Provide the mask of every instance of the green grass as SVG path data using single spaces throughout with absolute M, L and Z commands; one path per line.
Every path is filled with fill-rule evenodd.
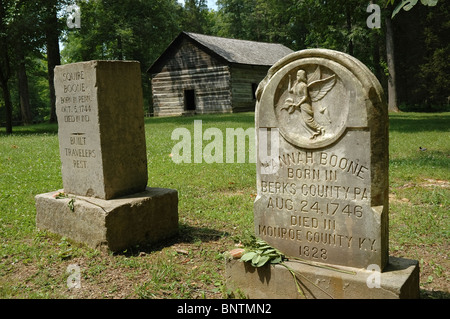
M 391 236 L 395 241 L 397 245 L 401 245 L 412 242 L 429 244 L 434 243 L 444 244 L 449 239 L 448 215 L 450 195 L 450 128 L 450 117 L 448 113 L 432 114 L 410 113 L 408 114 L 391 114 L 390 119 L 390 180 L 391 192 L 398 200 L 391 201 L 391 217 Z M 420 151 L 419 147 L 426 148 L 426 151 Z
M 146 134 L 148 161 L 149 186 L 178 189 L 179 195 L 180 236 L 159 245 L 134 247 L 117 254 L 102 253 L 58 236 L 36 230 L 34 196 L 62 188 L 56 125 L 43 124 L 24 127 L 14 127 L 14 135 L 6 136 L 2 127 L 0 133 L 0 298 L 223 298 L 228 296 L 224 281 L 223 252 L 233 248 L 235 243 L 253 232 L 253 202 L 256 191 L 255 163 L 216 164 L 174 163 L 170 155 L 177 141 L 171 140 L 172 131 L 181 126 L 193 132 L 194 120 L 202 119 L 203 128 L 216 127 L 225 132 L 226 128 L 254 128 L 254 113 L 186 117 L 146 119 Z M 401 113 L 390 115 L 390 250 L 392 255 L 420 260 L 421 266 L 421 279 L 422 297 L 433 298 L 449 298 L 448 260 L 450 177 L 450 113 L 429 114 Z M 66 284 L 68 276 L 66 269 L 69 264 L 78 264 L 81 269 L 82 288 L 69 290 Z M 426 147 L 428 151 L 420 152 L 419 146 Z M 204 140 L 203 147 L 210 142 Z

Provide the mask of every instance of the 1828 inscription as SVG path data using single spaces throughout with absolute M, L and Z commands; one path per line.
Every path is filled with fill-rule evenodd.
M 383 143 L 380 122 L 373 121 L 381 112 L 371 114 L 373 106 L 381 102 L 381 97 L 374 94 L 368 98 L 369 85 L 377 85 L 373 75 L 352 57 L 337 54 L 329 50 L 306 50 L 292 54 L 274 65 L 258 88 L 257 96 L 256 129 L 278 135 L 269 146 L 268 156 L 259 156 L 257 163 L 257 197 L 254 204 L 255 234 L 287 255 L 320 262 L 355 267 L 366 267 L 371 264 L 376 264 L 383 268 L 387 260 L 387 172 L 379 169 L 386 166 L 384 152 L 387 152 L 387 145 Z

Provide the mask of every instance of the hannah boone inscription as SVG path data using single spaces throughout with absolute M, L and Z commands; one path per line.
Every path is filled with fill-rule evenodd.
M 387 111 L 383 106 L 383 95 L 381 87 L 371 72 L 357 60 L 345 54 L 328 50 L 306 50 L 291 54 L 274 65 L 263 82 L 259 85 L 256 118 L 256 129 L 266 129 L 273 134 L 280 133 L 279 143 L 271 146 L 270 153 L 276 156 L 257 160 L 257 166 L 267 170 L 257 169 L 257 198 L 254 205 L 255 234 L 288 255 L 325 263 L 362 268 L 375 263 L 383 270 L 388 260 L 388 170 Z

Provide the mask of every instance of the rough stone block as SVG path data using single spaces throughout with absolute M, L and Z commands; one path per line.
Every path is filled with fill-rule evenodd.
M 106 248 L 112 251 L 120 251 L 138 244 L 151 243 L 157 242 L 176 235 L 178 231 L 178 194 L 176 190 L 159 188 L 147 188 L 145 191 L 115 199 L 107 200 L 89 197 L 70 195 L 66 198 L 54 198 L 58 191 L 35 196 L 37 213 L 36 218 L 37 229 L 46 230 L 85 244 L 93 248 L 102 249 Z M 69 207 L 69 203 L 73 198 L 73 210 Z
M 306 298 L 311 299 L 410 299 L 419 298 L 419 266 L 417 260 L 390 257 L 389 262 L 383 272 L 375 272 L 368 270 L 341 266 L 338 268 L 356 272 L 356 274 L 347 274 L 302 263 L 289 261 L 286 265 L 301 275 L 297 275 Z M 303 299 L 297 289 L 292 274 L 283 265 L 266 265 L 260 268 L 255 268 L 249 263 L 245 263 L 238 260 L 226 258 L 226 287 L 235 291 L 239 289 L 248 299 Z

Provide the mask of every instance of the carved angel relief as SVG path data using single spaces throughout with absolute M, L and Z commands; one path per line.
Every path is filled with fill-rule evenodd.
M 336 75 L 334 74 L 323 79 L 321 77 L 321 70 L 319 65 L 316 69 L 308 78 L 305 70 L 301 69 L 297 72 L 297 78 L 292 82 L 290 74 L 289 77 L 288 92 L 290 96 L 285 99 L 284 106 L 281 107 L 281 111 L 286 111 L 290 114 L 294 113 L 297 110 L 301 112 L 302 124 L 311 135 L 309 139 L 313 140 L 317 137 L 325 134 L 325 129 L 323 126 L 316 122 L 312 105 L 312 103 L 321 100 L 332 89 L 336 82 Z M 330 124 L 332 123 L 326 106 L 319 109 L 319 112 L 323 114 Z

